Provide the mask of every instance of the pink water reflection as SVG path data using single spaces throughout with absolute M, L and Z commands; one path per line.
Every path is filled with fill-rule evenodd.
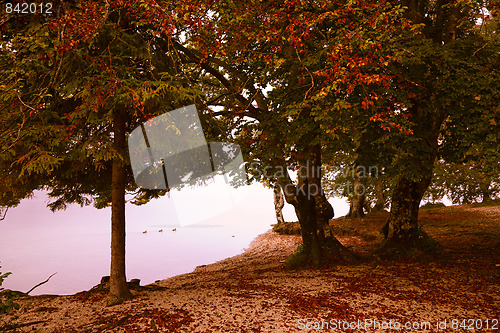
M 65 211 L 51 213 L 46 206 L 46 195 L 42 192 L 37 192 L 34 198 L 23 200 L 19 206 L 9 210 L 6 219 L 0 222 L 0 263 L 2 272 L 10 271 L 14 273 L 6 279 L 2 287 L 15 290 L 26 291 L 55 272 L 58 272 L 49 282 L 36 289 L 30 294 L 69 294 L 88 289 L 99 283 L 101 276 L 109 275 L 110 209 L 98 210 L 92 207 L 71 206 Z M 266 231 L 274 221 L 274 211 L 271 191 L 257 187 L 246 201 L 236 208 L 213 217 L 198 224 L 181 227 L 178 222 L 174 207 L 167 197 L 140 207 L 127 204 L 127 279 L 140 278 L 143 285 L 175 275 L 191 271 L 198 265 L 211 263 L 241 253 L 258 234 Z M 252 207 L 248 206 L 248 202 L 252 202 Z

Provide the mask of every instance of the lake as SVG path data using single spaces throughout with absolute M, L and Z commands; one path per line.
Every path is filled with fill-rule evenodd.
M 126 205 L 127 230 L 126 251 L 127 279 L 139 278 L 142 285 L 192 271 L 196 266 L 215 262 L 241 253 L 256 236 L 270 229 L 275 220 L 272 191 L 256 184 L 240 189 L 225 190 L 215 184 L 204 189 L 173 191 L 170 198 L 162 197 L 142 206 Z M 110 208 L 99 210 L 92 207 L 69 206 L 66 210 L 53 213 L 45 206 L 48 201 L 47 194 L 38 190 L 33 198 L 23 200 L 19 206 L 9 209 L 6 217 L 0 224 L 0 272 L 12 272 L 1 287 L 25 292 L 54 273 L 49 282 L 35 289 L 30 295 L 49 294 L 66 295 L 89 289 L 99 283 L 102 276 L 109 275 L 110 257 Z M 336 217 L 346 213 L 345 202 L 335 200 Z M 284 210 L 285 220 L 292 221 L 296 219 L 292 206 L 286 205 Z

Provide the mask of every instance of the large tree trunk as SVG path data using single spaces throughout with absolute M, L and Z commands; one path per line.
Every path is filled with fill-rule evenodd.
M 415 247 L 420 236 L 418 224 L 418 215 L 420 202 L 431 180 L 430 176 L 424 177 L 418 181 L 412 181 L 403 176 L 399 178 L 394 190 L 391 205 L 391 210 L 389 219 L 384 227 L 383 231 L 386 237 L 383 247 L 387 249 L 392 248 L 406 249 Z
M 296 200 L 294 206 L 301 228 L 301 232 L 303 243 L 303 251 L 311 260 L 314 266 L 319 267 L 322 262 L 322 253 L 321 249 L 323 244 L 324 238 L 323 226 L 324 222 L 324 213 L 317 209 L 315 197 L 322 196 L 321 179 L 321 151 L 318 145 L 311 147 L 307 144 L 301 152 L 305 158 L 305 162 L 301 164 L 297 174 L 298 180 L 295 196 Z M 333 209 L 329 203 L 324 204 L 329 206 L 332 212 L 328 218 L 333 217 Z
M 414 123 L 413 146 L 409 144 L 406 148 L 410 152 L 407 157 L 406 165 L 402 171 L 393 193 L 391 205 L 391 211 L 389 219 L 383 228 L 386 238 L 381 249 L 381 253 L 404 252 L 411 253 L 413 249 L 424 249 L 421 245 L 431 245 L 426 236 L 418 229 L 418 213 L 420 201 L 432 178 L 434 161 L 436 156 L 440 129 L 447 115 L 446 105 L 432 102 L 440 99 L 436 95 L 437 87 L 442 84 L 442 78 L 430 72 L 419 77 L 422 81 L 417 88 L 414 83 L 409 87 L 415 96 L 410 98 L 411 106 L 408 110 Z M 443 44 L 447 44 L 455 40 L 460 10 L 458 6 L 448 6 L 447 2 L 436 2 L 435 18 L 430 21 L 428 16 L 426 21 L 426 13 L 428 9 L 423 2 L 408 0 L 403 0 L 402 4 L 408 8 L 403 14 L 414 23 L 425 23 L 428 27 L 423 37 L 433 39 L 435 48 L 441 48 Z
M 125 203 L 126 173 L 125 164 L 121 158 L 117 156 L 112 160 L 112 204 L 111 227 L 111 258 L 110 281 L 110 290 L 109 299 L 110 303 L 118 303 L 133 297 L 129 290 L 126 279 L 125 258 L 125 240 L 126 236 L 125 217 Z M 116 150 L 123 156 L 126 146 L 125 120 L 121 111 L 115 112 L 114 127 L 114 145 Z
M 490 184 L 489 180 L 488 182 L 481 182 L 480 185 L 479 185 L 482 197 L 482 203 L 487 202 L 492 200 L 491 198 L 492 192 L 489 188 Z
M 406 170 L 402 170 L 392 196 L 390 217 L 383 229 L 386 239 L 381 248 L 381 252 L 405 251 L 421 246 L 419 237 L 423 235 L 418 228 L 418 215 L 419 205 L 423 195 L 430 183 L 433 173 L 433 165 L 437 154 L 438 138 L 441 126 L 447 115 L 446 106 L 432 103 L 437 99 L 436 93 L 438 85 L 442 84 L 442 78 L 429 73 L 418 78 L 422 80 L 417 90 L 414 83 L 409 87 L 415 96 L 410 98 L 411 106 L 408 110 L 415 125 L 413 137 L 420 140 L 414 140 L 414 146 L 409 145 L 406 149 L 413 151 L 408 156 Z M 435 47 L 439 48 L 455 40 L 458 22 L 458 15 L 460 10 L 458 6 L 448 6 L 446 1 L 436 2 L 435 18 L 430 21 L 426 14 L 428 10 L 425 1 L 402 0 L 402 4 L 408 8 L 403 14 L 415 24 L 424 23 L 429 27 L 421 37 L 432 39 Z M 419 175 L 415 176 L 418 171 Z
M 310 185 L 305 178 L 301 180 L 299 180 L 297 198 L 297 205 L 294 205 L 295 210 L 300 224 L 303 243 L 303 250 L 310 258 L 314 266 L 319 267 L 322 262 L 320 238 L 318 236 L 318 227 L 316 219 L 316 211 L 314 201 L 314 199 L 311 194 L 312 193 Z
M 412 159 L 407 161 L 406 170 L 402 170 L 401 175 L 398 179 L 392 195 L 390 216 L 382 230 L 386 238 L 379 252 L 389 254 L 405 254 L 414 255 L 416 250 L 431 250 L 438 246 L 436 242 L 430 240 L 418 227 L 418 213 L 421 200 L 432 179 L 434 162 L 437 154 L 438 136 L 441 125 L 446 116 L 446 112 L 437 110 L 426 114 L 418 101 L 414 100 L 410 111 L 415 118 L 419 118 L 420 125 L 414 129 L 414 137 L 420 139 L 413 142 L 413 146 L 409 145 L 407 149 L 414 152 L 408 156 Z
M 360 178 L 355 178 L 354 183 L 353 192 L 350 201 L 350 208 L 349 212 L 347 216 L 353 218 L 361 218 L 365 215 L 364 211 L 366 198 L 365 190 L 365 186 Z
M 383 184 L 381 180 L 377 178 L 375 186 L 376 201 L 375 205 L 372 210 L 375 211 L 380 211 L 384 210 L 385 206 L 385 201 L 383 188 Z
M 303 244 L 303 252 L 311 261 L 315 267 L 319 267 L 323 262 L 323 253 L 322 248 L 326 245 L 345 261 L 350 262 L 356 261 L 355 257 L 330 233 L 327 237 L 324 230 L 328 225 L 329 220 L 334 216 L 333 208 L 324 195 L 321 185 L 321 148 L 319 145 L 309 146 L 303 152 L 307 158 L 305 162 L 300 165 L 297 186 L 293 185 L 287 173 L 282 177 L 277 180 L 282 189 L 285 199 L 289 204 L 293 205 L 300 224 Z
M 284 220 L 282 210 L 284 206 L 284 198 L 280 187 L 276 185 L 273 189 L 275 212 L 278 225 L 284 223 Z
M 413 121 L 416 125 L 413 136 L 416 140 L 413 147 L 408 145 L 407 149 L 412 151 L 408 156 L 407 170 L 403 170 L 394 189 L 392 199 L 390 217 L 383 229 L 386 238 L 381 248 L 382 252 L 404 251 L 422 247 L 419 238 L 425 235 L 418 229 L 418 214 L 420 202 L 431 181 L 433 173 L 433 166 L 437 151 L 439 131 L 447 115 L 446 108 L 442 105 L 432 106 L 432 101 L 436 100 L 435 85 L 441 84 L 440 77 L 432 77 L 432 73 L 421 78 L 428 84 L 422 84 L 415 92 L 416 96 L 410 99 L 411 105 L 409 111 Z M 434 41 L 436 48 L 455 40 L 458 22 L 459 7 L 448 7 L 446 2 L 438 2 L 435 9 L 436 15 L 433 22 L 427 22 L 429 27 L 424 38 L 430 38 Z M 407 8 L 404 15 L 414 23 L 424 23 L 427 9 L 424 2 L 421 3 L 409 0 L 401 1 Z

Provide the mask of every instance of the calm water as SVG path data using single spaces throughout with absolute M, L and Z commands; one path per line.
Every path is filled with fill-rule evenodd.
M 140 207 L 127 204 L 127 279 L 140 278 L 143 285 L 175 275 L 192 271 L 198 265 L 211 263 L 241 253 L 257 235 L 266 231 L 274 221 L 272 192 L 257 186 L 245 199 L 255 201 L 260 209 L 252 209 L 241 200 L 217 207 L 217 203 L 224 199 L 217 195 L 220 191 L 208 197 L 198 193 L 183 191 L 184 196 L 172 194 L 172 198 L 162 198 Z M 67 210 L 53 213 L 46 207 L 47 198 L 44 192 L 36 192 L 35 198 L 23 200 L 19 206 L 9 210 L 6 219 L 0 222 L 0 272 L 13 272 L 4 282 L 2 287 L 15 290 L 26 291 L 55 272 L 50 281 L 34 290 L 31 294 L 69 294 L 88 289 L 99 283 L 101 276 L 109 275 L 110 255 L 110 208 L 98 210 L 92 207 L 69 206 Z
M 220 188 L 197 191 L 184 190 L 172 194 L 171 198 L 162 198 L 139 207 L 127 204 L 127 260 L 127 279 L 140 278 L 142 285 L 191 271 L 198 265 L 207 264 L 241 253 L 257 235 L 266 232 L 275 221 L 272 191 L 257 184 L 246 188 L 243 192 L 229 195 Z M 2 287 L 25 292 L 57 271 L 49 282 L 35 289 L 30 295 L 47 294 L 70 294 L 89 289 L 100 282 L 102 276 L 109 275 L 110 255 L 110 208 L 98 210 L 92 207 L 69 206 L 67 210 L 53 213 L 46 207 L 47 198 L 44 192 L 36 192 L 35 198 L 23 200 L 19 206 L 9 210 L 6 219 L 0 222 L 0 272 L 13 272 L 4 282 Z M 286 220 L 296 220 L 291 206 L 286 205 L 284 212 Z M 335 215 L 340 216 L 337 202 Z

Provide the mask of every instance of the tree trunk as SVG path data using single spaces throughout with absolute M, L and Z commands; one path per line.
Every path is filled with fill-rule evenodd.
M 408 110 L 414 125 L 413 144 L 406 147 L 409 152 L 406 163 L 398 180 L 392 196 L 390 217 L 382 230 L 386 237 L 380 252 L 406 251 L 421 246 L 420 236 L 424 236 L 418 227 L 418 215 L 419 205 L 424 193 L 429 185 L 433 174 L 433 166 L 437 151 L 438 141 L 441 126 L 447 115 L 446 105 L 432 104 L 438 99 L 436 95 L 437 87 L 442 84 L 441 77 L 429 73 L 419 77 L 424 83 L 420 82 L 418 90 L 413 82 L 412 88 L 415 96 L 409 99 L 411 106 Z M 403 0 L 402 4 L 408 8 L 403 14 L 414 23 L 425 23 L 428 27 L 427 31 L 423 37 L 433 39 L 436 49 L 453 41 L 456 36 L 459 8 L 455 6 L 449 7 L 446 1 L 436 2 L 435 17 L 432 21 L 425 22 L 428 8 L 417 1 Z
M 383 229 L 386 239 L 382 247 L 387 249 L 392 248 L 406 249 L 415 247 L 420 234 L 418 226 L 418 213 L 421 200 L 425 192 L 431 181 L 431 177 L 427 176 L 418 181 L 409 180 L 403 176 L 399 178 L 394 190 L 391 205 L 391 210 L 389 219 Z
M 387 254 L 408 254 L 413 256 L 416 250 L 432 250 L 437 247 L 437 242 L 431 240 L 418 228 L 418 213 L 421 200 L 432 179 L 434 162 L 437 155 L 438 137 L 441 125 L 447 116 L 445 111 L 424 112 L 419 100 L 412 100 L 413 106 L 409 110 L 415 119 L 418 119 L 419 125 L 414 130 L 414 142 L 407 149 L 413 152 L 408 158 L 405 168 L 398 179 L 392 195 L 390 216 L 382 230 L 386 238 L 379 252 Z
M 294 206 L 299 222 L 301 228 L 301 232 L 303 243 L 303 250 L 310 258 L 315 267 L 319 267 L 322 262 L 321 247 L 322 245 L 318 236 L 318 227 L 316 219 L 316 212 L 314 200 L 311 194 L 312 193 L 310 184 L 307 181 L 307 179 L 299 179 L 297 198 L 297 205 Z
M 380 211 L 384 210 L 385 206 L 385 200 L 383 190 L 383 184 L 381 180 L 377 178 L 375 186 L 376 201 L 375 205 L 372 210 L 375 211 Z
M 361 218 L 365 216 L 364 210 L 366 197 L 364 184 L 362 182 L 360 178 L 355 178 L 354 183 L 353 191 L 350 202 L 350 209 L 347 217 L 356 218 Z
M 480 185 L 479 185 L 482 197 L 482 203 L 487 202 L 492 200 L 491 197 L 492 192 L 489 188 L 490 184 L 490 182 L 481 182 Z
M 284 220 L 282 210 L 284 206 L 284 198 L 280 187 L 276 185 L 273 189 L 274 200 L 275 212 L 278 225 L 284 223 Z
M 300 224 L 303 244 L 303 252 L 311 261 L 315 267 L 319 267 L 323 261 L 323 253 L 322 249 L 324 245 L 328 245 L 344 260 L 348 262 L 354 262 L 356 261 L 351 252 L 344 247 L 331 233 L 325 237 L 324 227 L 328 226 L 329 221 L 334 215 L 333 207 L 326 199 L 321 186 L 321 148 L 318 144 L 313 146 L 309 146 L 304 151 L 308 159 L 299 166 L 297 186 L 293 185 L 287 173 L 281 178 L 277 180 L 282 189 L 285 199 L 289 204 L 293 205 Z
M 128 288 L 126 279 L 125 258 L 125 240 L 126 236 L 125 217 L 125 200 L 126 178 L 126 171 L 124 162 L 119 156 L 115 156 L 112 162 L 112 203 L 111 226 L 111 258 L 109 303 L 118 303 L 133 297 Z M 122 157 L 126 147 L 125 119 L 121 111 L 115 112 L 114 127 L 114 147 Z

